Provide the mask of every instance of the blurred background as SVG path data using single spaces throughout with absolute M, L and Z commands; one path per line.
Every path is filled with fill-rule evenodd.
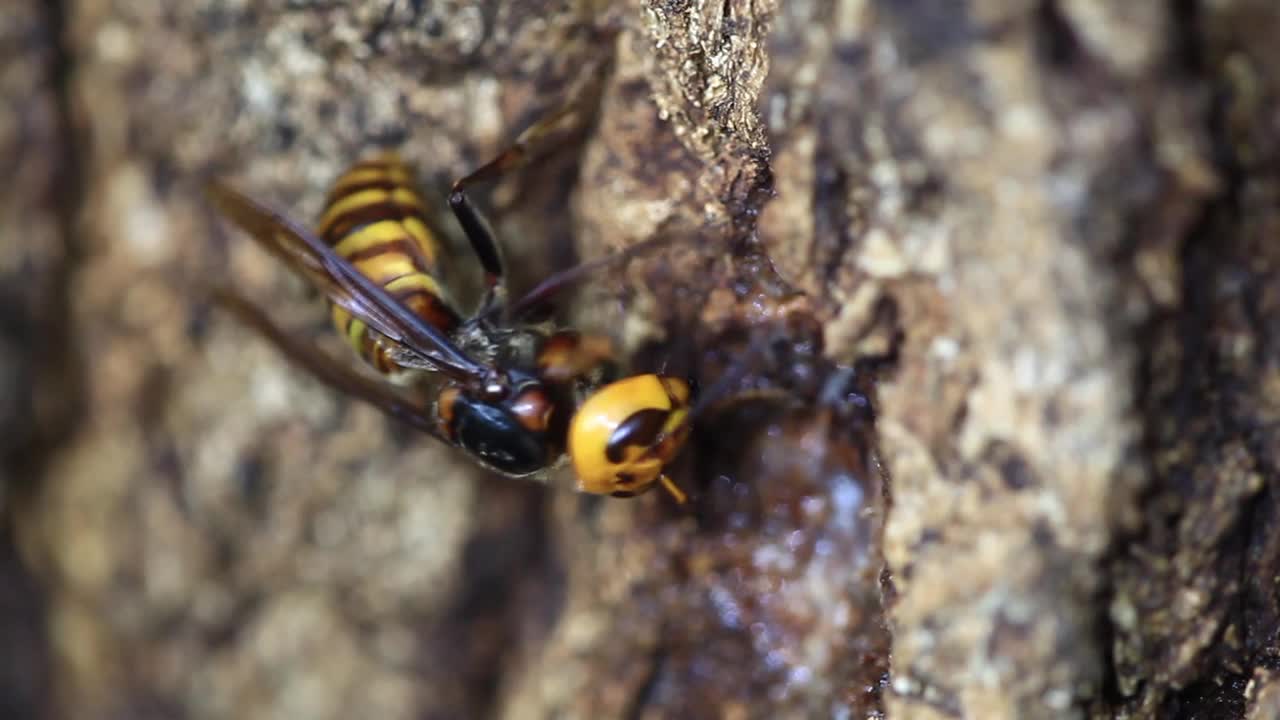
M 1280 550 L 1274 487 L 1280 455 L 1280 80 L 1280 10 L 1267 0 L 1145 2 L 1109 7 L 1071 0 L 954 3 L 538 0 L 531 2 L 7 0 L 0 21 L 0 407 L 0 718 L 1280 718 L 1276 655 Z M 480 194 L 521 289 L 555 270 L 666 234 L 670 247 L 596 278 L 557 309 L 566 322 L 615 335 L 635 369 L 668 368 L 706 384 L 737 363 L 742 391 L 782 391 L 788 404 L 747 401 L 701 420 L 674 473 L 695 499 L 685 510 L 656 493 L 629 501 L 579 496 L 566 469 L 545 485 L 507 480 L 313 381 L 203 299 L 202 284 L 229 280 L 278 320 L 342 356 L 321 298 L 215 215 L 200 191 L 215 176 L 309 224 L 341 170 L 375 149 L 395 148 L 415 167 L 451 241 L 460 241 L 441 201 L 449 183 L 489 159 L 539 116 L 584 92 L 595 116 L 529 165 Z M 462 283 L 477 271 L 459 254 Z

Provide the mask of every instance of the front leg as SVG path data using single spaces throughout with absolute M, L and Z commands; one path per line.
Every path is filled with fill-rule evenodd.
M 585 376 L 598 369 L 609 369 L 614 365 L 615 351 L 613 341 L 606 336 L 580 333 L 572 330 L 562 330 L 551 335 L 538 351 L 537 362 L 539 376 L 545 381 L 558 384 L 565 384 Z

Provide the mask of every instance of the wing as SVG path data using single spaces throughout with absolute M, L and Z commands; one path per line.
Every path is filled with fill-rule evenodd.
M 312 233 L 277 211 L 215 180 L 208 188 L 209 197 L 221 211 L 270 253 L 302 275 L 326 295 L 330 300 L 367 324 L 370 328 L 426 360 L 430 366 L 457 379 L 468 379 L 483 375 L 486 368 L 467 356 L 443 333 L 404 306 L 382 288 L 362 274 Z
M 319 348 L 290 335 L 273 323 L 261 309 L 232 289 L 218 288 L 211 293 L 214 302 L 266 338 L 286 357 L 332 388 L 369 403 L 391 416 L 452 446 L 442 434 L 431 417 L 430 410 L 410 401 L 386 385 L 359 374 L 349 366 L 335 360 Z

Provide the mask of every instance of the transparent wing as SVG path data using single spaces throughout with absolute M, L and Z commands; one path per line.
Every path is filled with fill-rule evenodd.
M 337 361 L 318 347 L 294 337 L 279 327 L 257 306 L 235 291 L 227 288 L 216 288 L 211 295 L 214 302 L 270 341 L 283 355 L 335 390 L 369 403 L 391 416 L 450 445 L 437 427 L 430 409 L 409 400 L 385 384 L 363 376 L 346 364 Z
M 368 327 L 423 359 L 412 366 L 430 367 L 459 379 L 473 378 L 484 374 L 486 368 L 467 356 L 442 332 L 411 311 L 383 289 L 363 275 L 310 231 L 294 222 L 281 213 L 219 182 L 213 182 L 208 189 L 209 197 L 223 213 L 269 252 L 300 274 L 321 291 L 333 302 L 364 322 Z

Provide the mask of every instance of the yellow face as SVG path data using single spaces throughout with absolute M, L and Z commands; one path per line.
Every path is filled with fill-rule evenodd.
M 689 411 L 690 387 L 684 380 L 672 377 L 647 374 L 629 377 L 607 385 L 587 399 L 574 416 L 569 428 L 568 449 L 581 491 L 599 494 L 636 494 L 649 489 L 662 475 L 663 468 L 675 457 L 687 437 L 689 426 L 684 422 Z

